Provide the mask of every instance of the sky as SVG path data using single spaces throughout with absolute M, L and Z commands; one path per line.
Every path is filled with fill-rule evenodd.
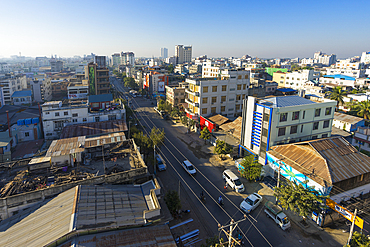
M 40 1 L 0 0 L 0 58 L 20 54 L 29 57 L 56 55 L 62 57 L 82 56 L 90 53 L 109 56 L 114 53 L 130 51 L 134 52 L 136 57 L 160 57 L 160 48 L 167 47 L 170 56 L 174 54 L 176 44 L 193 45 L 193 57 L 204 55 L 211 57 L 240 57 L 247 54 L 253 57 L 270 58 L 278 58 L 313 57 L 313 52 L 320 51 L 328 54 L 335 53 L 339 59 L 359 55 L 365 51 L 370 51 L 370 17 L 368 13 L 370 1 L 366 0 L 349 1 L 339 0 L 308 1 L 244 0 L 212 0 L 190 0 L 186 1 L 166 0 L 149 1 L 137 0 L 128 1 L 122 0 L 89 1 L 81 0 L 56 0 Z

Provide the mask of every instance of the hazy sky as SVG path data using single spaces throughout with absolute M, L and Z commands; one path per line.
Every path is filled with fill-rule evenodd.
M 55 54 L 64 57 L 94 53 L 98 55 L 110 55 L 116 52 L 133 51 L 136 57 L 160 56 L 160 47 L 167 47 L 170 55 L 174 55 L 174 46 L 180 44 L 193 46 L 193 56 L 207 55 L 211 57 L 239 57 L 246 54 L 265 58 L 270 57 L 312 57 L 314 52 L 320 50 L 326 53 L 335 53 L 340 58 L 359 55 L 364 51 L 370 51 L 370 1 L 366 0 L 349 1 L 339 0 L 304 1 L 250 0 L 235 1 L 231 0 L 218 1 L 192 0 L 185 1 L 165 0 L 148 1 L 136 0 L 129 1 L 119 0 L 114 1 L 74 0 L 22 1 L 14 0 L 10 1 L 0 0 L 0 57 L 7 57 L 21 53 L 25 56 L 49 56 Z

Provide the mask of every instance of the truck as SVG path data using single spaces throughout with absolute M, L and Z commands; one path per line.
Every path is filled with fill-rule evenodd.
M 267 217 L 269 217 L 274 220 L 277 225 L 283 230 L 290 228 L 291 224 L 288 218 L 284 213 L 282 210 L 282 208 L 277 205 L 274 204 L 270 201 L 265 202 L 264 211 L 265 212 Z

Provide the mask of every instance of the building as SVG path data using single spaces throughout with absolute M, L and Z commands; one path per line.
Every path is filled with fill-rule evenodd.
M 202 65 L 196 64 L 189 66 L 189 74 L 201 74 L 202 72 Z
M 359 78 L 366 76 L 365 75 L 366 70 L 364 69 L 347 69 L 331 68 L 327 68 L 326 70 L 326 74 L 329 75 L 335 75 L 339 74 L 356 78 L 356 79 Z
M 348 132 L 352 132 L 356 131 L 358 127 L 361 127 L 365 126 L 365 120 L 362 118 L 346 114 L 337 112 L 334 113 L 333 126 L 337 128 L 342 129 Z
M 135 64 L 135 56 L 133 52 L 121 52 L 121 65 L 130 65 L 134 66 Z
M 369 64 L 370 62 L 370 51 L 366 52 L 364 52 L 362 53 L 360 62 L 365 64 Z
M 105 56 L 96 56 L 95 54 L 94 59 L 94 63 L 97 64 L 98 68 L 105 68 L 107 67 L 106 58 Z
M 10 69 L 8 64 L 4 62 L 0 62 L 0 72 L 6 73 L 10 72 Z
M 93 63 L 89 63 L 86 67 L 85 76 L 86 74 L 88 78 L 89 90 L 89 94 L 94 95 L 102 94 L 106 94 L 110 92 L 109 73 L 109 69 L 105 67 L 99 67 L 97 64 Z
M 89 87 L 86 79 L 81 82 L 70 82 L 67 88 L 68 94 L 68 99 L 87 99 L 88 97 L 88 93 Z
M 242 147 L 245 151 L 253 153 L 259 156 L 261 164 L 265 162 L 266 155 L 266 151 L 275 145 L 309 140 L 328 137 L 331 135 L 332 124 L 336 102 L 332 100 L 325 100 L 321 103 L 317 103 L 307 99 L 297 96 L 292 96 L 270 97 L 260 99 L 249 96 L 243 103 L 241 142 Z
M 358 127 L 354 134 L 353 138 L 352 139 L 352 145 L 359 148 L 359 150 L 364 150 L 368 152 L 370 152 L 370 127 Z
M 161 58 L 163 59 L 167 59 L 168 57 L 168 49 L 166 48 L 161 48 Z
M 226 69 L 221 71 L 219 78 L 208 78 L 186 79 L 186 82 L 189 83 L 189 88 L 185 90 L 187 94 L 184 102 L 188 103 L 188 107 L 186 110 L 189 116 L 197 118 L 201 116 L 207 117 L 213 114 L 220 114 L 229 117 L 234 117 L 240 115 L 242 110 L 242 101 L 248 94 L 248 90 L 250 83 L 250 71 L 242 69 Z
M 273 82 L 274 80 L 277 84 L 278 82 L 278 86 L 283 87 L 285 87 L 285 82 L 286 72 L 278 71 L 277 71 L 273 73 Z
M 165 86 L 166 92 L 166 102 L 173 106 L 181 105 L 185 104 L 185 100 L 186 96 L 185 95 L 186 85 L 181 83 L 177 86 Z
M 3 95 L 4 103 L 8 105 L 12 104 L 11 97 L 15 91 L 22 91 L 23 89 L 27 89 L 27 80 L 25 75 L 17 75 L 7 74 L 3 76 L 0 75 L 0 86 L 2 87 L 3 91 Z
M 111 66 L 114 68 L 118 68 L 118 67 L 121 63 L 121 57 L 120 53 L 116 53 L 112 54 L 111 62 Z
M 329 66 L 336 63 L 336 55 L 334 54 L 328 55 L 319 51 L 321 52 L 318 52 L 314 53 L 314 63 L 319 63 L 324 65 Z
M 51 72 L 61 72 L 63 69 L 63 61 L 57 61 L 57 60 L 53 58 L 53 59 L 50 60 Z
M 165 91 L 165 86 L 168 85 L 168 77 L 166 74 L 155 71 L 147 71 L 149 72 L 144 72 L 144 76 L 145 80 L 143 85 L 143 89 L 147 89 L 148 90 L 150 94 L 160 93 L 164 93 Z
M 326 75 L 322 77 L 319 78 L 321 84 L 332 84 L 338 86 L 345 86 L 354 87 L 356 83 L 356 78 L 344 75 L 338 74 L 334 75 Z
M 172 57 L 168 57 L 166 60 L 166 63 L 174 65 L 176 65 L 177 59 L 177 57 L 175 56 L 170 56 Z
M 189 63 L 191 62 L 192 56 L 192 46 L 176 45 L 175 48 L 175 55 L 177 62 L 176 60 L 176 64 Z
M 55 101 L 47 102 L 42 105 L 42 116 L 45 139 L 54 139 L 59 137 L 63 128 L 68 125 L 73 124 L 96 122 L 125 119 L 125 110 L 124 105 L 120 102 L 116 103 L 108 100 L 112 99 L 112 94 L 107 94 L 105 95 L 91 95 L 91 102 L 81 101 L 71 101 L 63 104 L 62 101 Z
M 303 89 L 305 86 L 306 81 L 317 80 L 320 78 L 320 73 L 313 70 L 303 70 L 301 71 L 296 71 L 288 73 L 285 74 L 285 83 L 284 87 L 287 87 L 295 89 Z M 279 86 L 281 86 L 280 83 Z
M 12 95 L 12 101 L 14 105 L 28 105 L 32 104 L 32 91 L 30 90 L 25 90 L 23 91 L 15 91 Z
M 3 87 L 0 86 L 0 108 L 2 108 L 5 104 L 4 98 Z
M 50 78 L 43 78 L 42 80 L 38 80 L 37 78 L 33 80 L 31 80 L 31 87 L 33 96 L 33 100 L 36 102 L 41 102 L 50 101 L 52 98 L 52 86 Z
M 218 64 L 213 61 L 209 60 L 203 62 L 202 69 L 202 77 L 205 78 L 209 78 L 220 77 L 220 74 L 223 69 L 225 69 L 225 67 L 222 67 L 218 65 Z

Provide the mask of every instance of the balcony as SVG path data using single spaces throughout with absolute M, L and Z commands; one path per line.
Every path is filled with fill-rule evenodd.
M 190 100 L 189 99 L 185 99 L 185 102 L 192 105 L 192 106 L 199 107 L 199 103 L 193 102 Z
M 188 89 L 185 89 L 185 92 L 192 95 L 197 96 L 199 96 L 199 92 L 194 92 Z

